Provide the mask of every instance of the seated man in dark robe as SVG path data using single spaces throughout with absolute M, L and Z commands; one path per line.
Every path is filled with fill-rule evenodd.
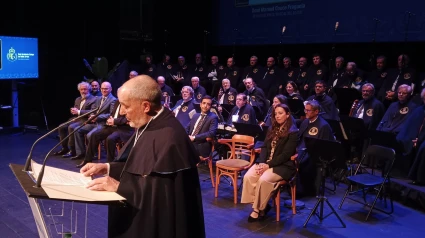
M 412 180 L 411 184 L 418 185 L 425 185 L 425 105 L 423 105 L 414 110 L 405 122 L 400 132 L 397 136 L 397 140 L 403 145 L 405 155 L 413 155 L 414 157 L 413 163 L 410 169 L 408 177 Z M 421 96 L 424 103 L 425 104 L 425 89 L 422 89 Z M 409 163 L 408 159 L 405 163 Z
M 142 75 L 129 80 L 123 84 L 118 95 L 121 106 L 120 112 L 126 115 L 131 127 L 137 130 L 124 146 L 115 162 L 105 164 L 97 163 L 88 163 L 79 171 L 85 176 L 107 175 L 94 179 L 86 187 L 91 190 L 115 192 L 125 198 L 122 205 L 116 204 L 108 206 L 108 237 L 152 237 L 161 238 L 206 237 L 205 230 L 201 192 L 197 167 L 199 157 L 197 152 L 184 129 L 170 111 L 161 106 L 161 90 L 155 81 L 148 76 Z M 127 160 L 121 160 L 123 156 L 127 156 Z
M 209 156 L 211 152 L 212 148 L 211 143 L 206 141 L 208 137 L 214 140 L 218 125 L 218 117 L 214 113 L 210 111 L 212 103 L 212 98 L 207 95 L 203 97 L 200 105 L 201 109 L 201 113 L 196 113 L 192 118 L 186 129 L 190 139 L 192 141 L 200 156 L 204 158 Z
M 219 91 L 216 99 L 220 105 L 223 104 L 235 105 L 237 92 L 235 88 L 231 87 L 231 83 L 229 79 L 223 79 L 222 82 L 222 86 Z
M 358 103 L 357 107 L 354 111 L 354 117 L 363 119 L 366 129 L 370 129 L 375 130 L 380 122 L 385 112 L 385 107 L 380 101 L 375 98 L 375 90 L 373 84 L 367 83 L 362 86 L 362 100 Z
M 257 120 L 261 120 L 263 119 L 268 108 L 267 109 L 266 97 L 264 91 L 260 88 L 256 86 L 252 78 L 246 78 L 244 84 L 245 82 L 246 89 L 244 92 L 245 95 L 247 95 L 248 102 L 251 106 L 255 108 L 256 114 L 256 118 Z
M 398 134 L 399 133 L 404 122 L 417 106 L 416 104 L 411 101 L 412 89 L 409 85 L 404 84 L 399 86 L 398 91 L 398 101 L 393 103 L 390 105 L 377 128 L 377 130 Z
M 326 94 L 327 88 L 326 84 L 323 80 L 318 80 L 317 82 L 316 80 L 314 91 L 315 89 L 315 95 L 311 96 L 306 100 L 308 101 L 315 100 L 316 102 L 317 100 L 320 105 L 321 109 L 320 108 L 322 118 L 324 119 L 339 120 L 338 110 L 337 109 L 331 97 L 330 97 Z
M 236 98 L 236 105 L 231 111 L 229 115 L 229 117 L 227 121 L 227 124 L 231 125 L 234 123 L 239 123 L 252 124 L 256 125 L 257 124 L 256 115 L 255 111 L 251 105 L 247 103 L 247 96 L 244 94 L 238 94 Z
M 300 185 L 302 186 L 297 187 L 297 192 L 306 195 L 318 195 L 320 191 L 321 173 L 321 167 L 317 163 L 317 158 L 312 158 L 307 153 L 304 138 L 308 137 L 326 140 L 335 140 L 331 127 L 320 115 L 319 117 L 320 106 L 317 101 L 307 101 L 305 107 L 306 119 L 301 123 L 298 134 L 299 139 L 297 149 L 299 165 L 300 179 Z M 331 148 L 322 148 L 325 149 L 333 149 Z
M 174 113 L 177 119 L 183 125 L 184 129 L 188 124 L 194 113 L 196 113 L 195 108 L 196 101 L 194 100 L 193 95 L 194 91 L 193 90 L 190 86 L 184 86 L 181 91 L 181 93 L 182 99 L 181 99 L 176 103 L 175 107 L 170 110 L 174 112 Z
M 205 89 L 204 87 L 200 85 L 200 79 L 197 77 L 192 77 L 191 80 L 192 87 L 194 91 L 194 97 L 198 104 L 199 103 L 200 103 L 202 98 L 207 94 Z
M 162 102 L 165 102 L 167 97 L 169 97 L 174 96 L 174 92 L 173 92 L 172 88 L 165 84 L 165 78 L 162 76 L 158 76 L 157 81 L 161 89 L 162 93 Z

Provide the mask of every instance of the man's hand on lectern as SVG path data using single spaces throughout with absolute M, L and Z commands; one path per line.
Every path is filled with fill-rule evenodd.
M 104 177 L 103 177 L 95 179 L 88 183 L 88 184 L 86 187 L 91 190 L 99 191 L 103 191 L 116 192 L 120 183 L 121 182 L 119 182 L 111 177 L 107 176 L 106 176 Z
M 84 176 L 88 177 L 90 176 L 103 175 L 107 174 L 108 170 L 107 172 L 108 168 L 107 165 L 103 163 L 88 163 L 80 169 L 80 174 L 81 172 Z

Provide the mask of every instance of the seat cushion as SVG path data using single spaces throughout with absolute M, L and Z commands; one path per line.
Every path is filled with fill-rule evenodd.
M 249 165 L 249 162 L 245 160 L 239 159 L 227 159 L 223 160 L 219 160 L 216 162 L 216 166 L 222 166 L 234 168 L 241 168 L 245 167 Z
M 364 186 L 375 186 L 383 183 L 384 179 L 383 177 L 370 174 L 360 174 L 356 175 L 347 177 L 348 180 L 353 183 L 360 184 Z

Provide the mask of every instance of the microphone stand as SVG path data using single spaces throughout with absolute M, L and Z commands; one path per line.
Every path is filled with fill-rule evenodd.
M 235 28 L 234 31 L 233 47 L 232 52 L 232 58 L 235 59 L 236 47 L 236 42 L 238 31 L 239 30 Z
M 94 112 L 100 108 L 96 108 L 84 114 L 74 118 L 66 122 L 61 124 L 57 127 L 48 132 L 36 140 L 33 144 L 27 157 L 23 171 L 26 172 L 28 171 L 31 159 L 32 159 L 32 153 L 35 146 L 39 141 L 45 138 L 57 130 L 61 127 L 69 124 L 76 121 L 77 120 Z M 68 138 L 67 136 L 66 138 Z
M 375 59 L 376 43 L 376 37 L 378 25 L 380 21 L 376 18 L 374 18 L 375 23 L 373 36 L 372 43 L 372 50 L 371 55 L 369 61 L 370 65 L 370 69 L 372 70 L 374 69 Z
M 204 41 L 203 56 L 203 62 L 207 62 L 207 42 L 208 38 L 207 40 L 207 35 L 211 33 L 206 30 L 204 30 Z
M 411 17 L 414 15 L 412 12 L 407 11 L 406 14 L 407 14 L 407 18 L 405 32 L 404 43 L 403 47 L 403 51 L 406 52 L 407 47 L 408 33 L 410 22 Z M 405 63 L 405 53 L 402 53 L 402 67 L 400 73 L 403 74 L 403 71 L 406 66 Z
M 167 40 L 168 32 L 165 28 L 164 31 L 164 55 L 168 54 L 167 53 Z
M 335 57 L 335 53 L 336 49 L 335 51 L 336 46 L 335 45 L 335 40 L 332 46 L 329 63 L 329 73 L 332 73 L 332 68 L 334 64 L 334 60 L 332 59 Z M 339 22 L 336 22 L 334 33 L 334 41 L 335 39 L 338 28 L 339 24 Z
M 103 112 L 100 112 L 91 117 L 79 126 L 72 132 L 70 133 L 63 139 L 50 150 L 45 157 L 43 161 L 42 166 L 38 175 L 36 183 L 35 188 L 39 188 L 41 187 L 41 183 L 44 175 L 44 172 L 48 156 L 59 146 L 60 146 L 62 142 L 69 138 L 69 137 L 75 133 L 84 126 L 90 121 L 98 117 Z
M 282 31 L 280 36 L 279 49 L 278 57 L 277 58 L 278 64 L 280 67 L 283 61 L 283 57 L 282 53 L 283 49 L 282 45 L 283 39 L 284 31 Z

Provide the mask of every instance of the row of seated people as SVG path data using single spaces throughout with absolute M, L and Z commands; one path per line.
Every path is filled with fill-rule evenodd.
M 349 116 L 363 120 L 365 130 L 377 130 L 392 133 L 398 136 L 398 142 L 407 142 L 421 137 L 418 135 L 411 139 L 405 135 L 411 128 L 406 126 L 405 122 L 415 111 L 420 112 L 423 102 L 418 103 L 412 100 L 412 86 L 404 84 L 399 86 L 397 92 L 397 101 L 392 103 L 387 110 L 382 102 L 377 99 L 375 95 L 375 89 L 373 84 L 367 83 L 361 87 L 361 100 L 354 104 Z M 229 104 L 233 107 L 228 115 L 227 119 L 220 119 L 220 113 L 218 118 L 227 124 L 238 123 L 243 123 L 256 125 L 259 124 L 270 126 L 270 119 L 273 106 L 267 107 L 268 104 L 261 89 L 256 86 L 252 79 L 247 78 L 246 82 L 246 92 L 238 95 L 236 90 L 230 87 L 228 80 L 223 80 L 223 86 L 220 91 L 225 92 L 220 94 L 215 100 L 218 105 L 217 109 L 218 113 L 225 104 Z M 319 80 L 315 84 L 315 95 L 309 97 L 307 101 L 315 100 L 320 104 L 321 117 L 327 120 L 340 120 L 339 111 L 331 97 L 327 95 L 327 86 L 325 82 Z M 185 86 L 182 91 L 182 98 L 172 109 L 183 126 L 186 126 L 190 120 L 190 112 L 194 110 L 197 100 L 193 99 L 193 91 L 189 86 Z M 295 91 L 288 100 L 303 100 Z M 415 153 L 416 151 L 406 145 L 404 149 L 405 153 Z M 275 96 L 273 100 L 273 104 L 279 101 L 282 103 L 283 96 Z M 415 181 L 421 179 L 414 173 L 410 173 L 410 178 Z M 413 161 L 420 161 L 421 152 L 416 155 L 410 155 L 418 158 Z M 421 128 L 417 127 L 414 131 L 418 132 Z M 230 93 L 230 97 L 226 96 L 226 92 Z M 293 89 L 292 84 L 287 87 Z M 228 99 L 235 99 L 235 102 Z M 424 98 L 423 91 L 421 97 Z M 415 165 L 414 169 L 419 168 Z M 292 108 L 291 111 L 297 111 Z M 398 135 L 400 131 L 404 132 Z M 425 167 L 421 169 L 425 171 Z
M 68 125 L 65 125 L 59 128 L 59 137 L 62 143 L 62 148 L 53 155 L 61 155 L 65 158 L 69 158 L 72 160 L 84 160 L 76 166 L 79 168 L 90 162 L 96 154 L 99 143 L 104 140 L 107 154 L 107 160 L 110 162 L 114 160 L 115 156 L 116 143 L 120 142 L 125 143 L 132 135 L 135 131 L 130 126 L 125 116 L 120 114 L 120 110 L 121 106 L 116 97 L 112 95 L 112 85 L 108 82 L 102 82 L 100 90 L 100 96 L 93 96 L 98 92 L 92 92 L 92 85 L 99 84 L 95 81 L 94 83 L 82 82 L 78 84 L 78 88 L 80 95 L 75 101 L 74 106 L 70 108 L 70 112 L 73 117 L 70 120 L 76 120 Z M 92 111 L 92 113 L 78 119 L 75 118 L 88 113 Z
M 189 66 L 183 56 L 178 56 L 178 62 L 175 66 L 170 61 L 170 57 L 166 57 L 163 62 L 156 66 L 153 65 L 151 57 L 146 58 L 146 67 L 141 72 L 155 78 L 162 77 L 165 83 L 169 85 L 172 92 L 168 94 L 178 94 L 183 86 L 191 86 L 191 81 L 194 77 L 198 78 L 199 85 L 210 95 L 216 96 L 220 88 L 220 84 L 223 79 L 229 79 L 231 87 L 242 93 L 245 89 L 245 78 L 252 78 L 254 83 L 263 90 L 266 98 L 271 101 L 274 96 L 290 81 L 294 82 L 303 98 L 307 98 L 314 93 L 314 83 L 320 79 L 329 85 L 328 92 L 332 98 L 333 88 L 354 88 L 360 91 L 362 85 L 368 82 L 374 84 L 376 97 L 386 106 L 397 100 L 397 88 L 402 84 L 406 84 L 412 87 L 415 93 L 419 93 L 425 85 L 425 80 L 421 80 L 416 72 L 410 65 L 410 58 L 406 55 L 400 55 L 397 60 L 397 68 L 387 68 L 387 60 L 385 56 L 379 56 L 376 60 L 376 68 L 370 72 L 366 72 L 358 68 L 354 62 L 345 63 L 345 59 L 341 56 L 336 57 L 332 71 L 322 62 L 322 58 L 318 53 L 312 56 L 312 65 L 308 65 L 307 57 L 300 57 L 297 67 L 293 67 L 291 59 L 287 56 L 283 60 L 283 65 L 276 65 L 274 57 L 268 57 L 265 67 L 260 65 L 256 56 L 250 57 L 250 64 L 242 70 L 237 67 L 233 58 L 228 58 L 226 67 L 220 64 L 217 56 L 211 56 L 211 64 L 207 66 L 202 61 L 202 56 L 198 53 L 195 58 L 195 64 Z M 192 85 L 193 89 L 198 89 Z

